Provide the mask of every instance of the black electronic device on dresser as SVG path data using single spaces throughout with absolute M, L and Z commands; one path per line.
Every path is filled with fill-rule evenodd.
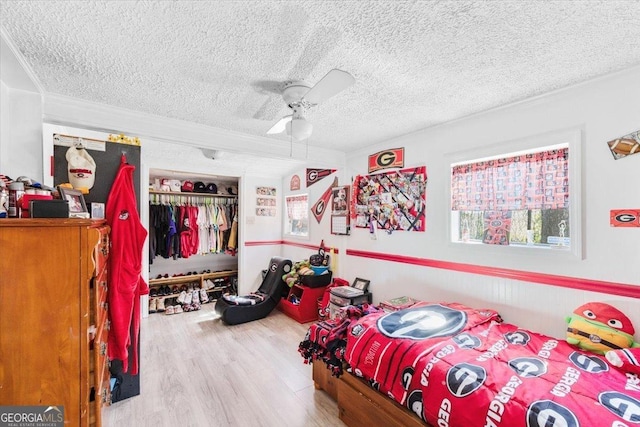
M 330 289 L 330 302 L 329 306 L 330 312 L 330 318 L 334 319 L 337 315 L 340 308 L 352 305 L 360 305 L 372 302 L 372 295 L 368 290 L 369 282 L 371 281 L 359 278 L 356 278 L 351 286 L 339 286 Z

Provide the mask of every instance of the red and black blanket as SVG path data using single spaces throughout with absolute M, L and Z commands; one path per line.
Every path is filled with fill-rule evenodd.
M 304 359 L 304 363 L 311 363 L 314 361 L 323 361 L 331 371 L 334 376 L 338 377 L 343 374 L 344 352 L 346 346 L 347 330 L 350 324 L 366 314 L 383 312 L 374 306 L 366 304 L 361 306 L 349 306 L 345 308 L 343 317 L 324 321 L 318 322 L 310 326 L 304 339 L 299 345 L 298 351 Z
M 534 427 L 623 427 L 640 426 L 640 381 L 636 375 L 622 373 L 607 363 L 605 357 L 582 351 L 565 342 L 502 322 L 497 312 L 490 310 L 477 310 L 457 304 L 440 304 L 423 302 L 398 312 L 370 314 L 351 323 L 348 330 L 345 358 L 354 373 L 369 381 L 372 386 L 413 411 L 422 419 L 434 426 L 467 427 L 471 426 Z

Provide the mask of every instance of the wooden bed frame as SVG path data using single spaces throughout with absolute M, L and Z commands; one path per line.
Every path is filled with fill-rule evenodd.
M 418 418 L 415 414 L 369 386 L 366 382 L 346 372 L 339 378 L 333 377 L 322 361 L 316 361 L 313 365 L 313 377 L 315 389 L 323 390 L 338 402 L 339 417 L 348 427 L 368 427 L 378 425 L 393 427 L 424 427 L 429 425 Z

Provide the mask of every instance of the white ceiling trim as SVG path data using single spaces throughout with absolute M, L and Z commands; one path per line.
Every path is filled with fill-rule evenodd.
M 345 163 L 345 152 L 309 146 L 307 151 L 304 143 L 294 142 L 292 156 L 289 155 L 291 151 L 291 143 L 208 126 L 190 122 L 151 115 L 146 113 L 91 102 L 56 94 L 44 95 L 43 118 L 46 123 L 85 128 L 91 130 L 110 133 L 124 133 L 132 136 L 147 137 L 155 140 L 201 148 L 217 149 L 234 153 L 248 154 L 276 159 L 311 160 L 316 163 L 339 164 Z

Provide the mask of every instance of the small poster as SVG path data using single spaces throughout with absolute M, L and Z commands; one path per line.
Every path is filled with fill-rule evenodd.
M 333 188 L 332 193 L 332 202 L 331 231 L 332 234 L 343 235 L 348 235 L 350 230 L 350 218 L 349 214 L 350 198 L 350 186 L 342 186 Z
M 290 189 L 291 191 L 300 190 L 301 180 L 300 182 L 300 177 L 297 175 L 293 175 L 290 182 Z
M 276 216 L 276 188 L 272 187 L 256 187 L 256 216 L 267 216 L 272 217 Z
M 275 217 L 276 215 L 276 210 L 275 208 L 261 207 L 257 207 L 256 210 L 256 215 L 259 216 L 264 216 Z
M 264 196 L 276 196 L 276 188 L 272 187 L 257 187 L 255 192 L 259 195 Z
M 263 197 L 265 198 L 258 197 L 257 200 L 257 205 L 260 206 L 264 206 L 275 207 L 276 205 L 276 199 L 274 198 L 269 198 Z
M 610 225 L 613 227 L 640 227 L 640 209 L 624 209 L 620 210 L 610 210 Z
M 349 210 L 350 194 L 350 186 L 341 186 L 333 188 L 332 193 L 333 191 L 332 212 L 334 215 L 339 214 L 347 215 Z

